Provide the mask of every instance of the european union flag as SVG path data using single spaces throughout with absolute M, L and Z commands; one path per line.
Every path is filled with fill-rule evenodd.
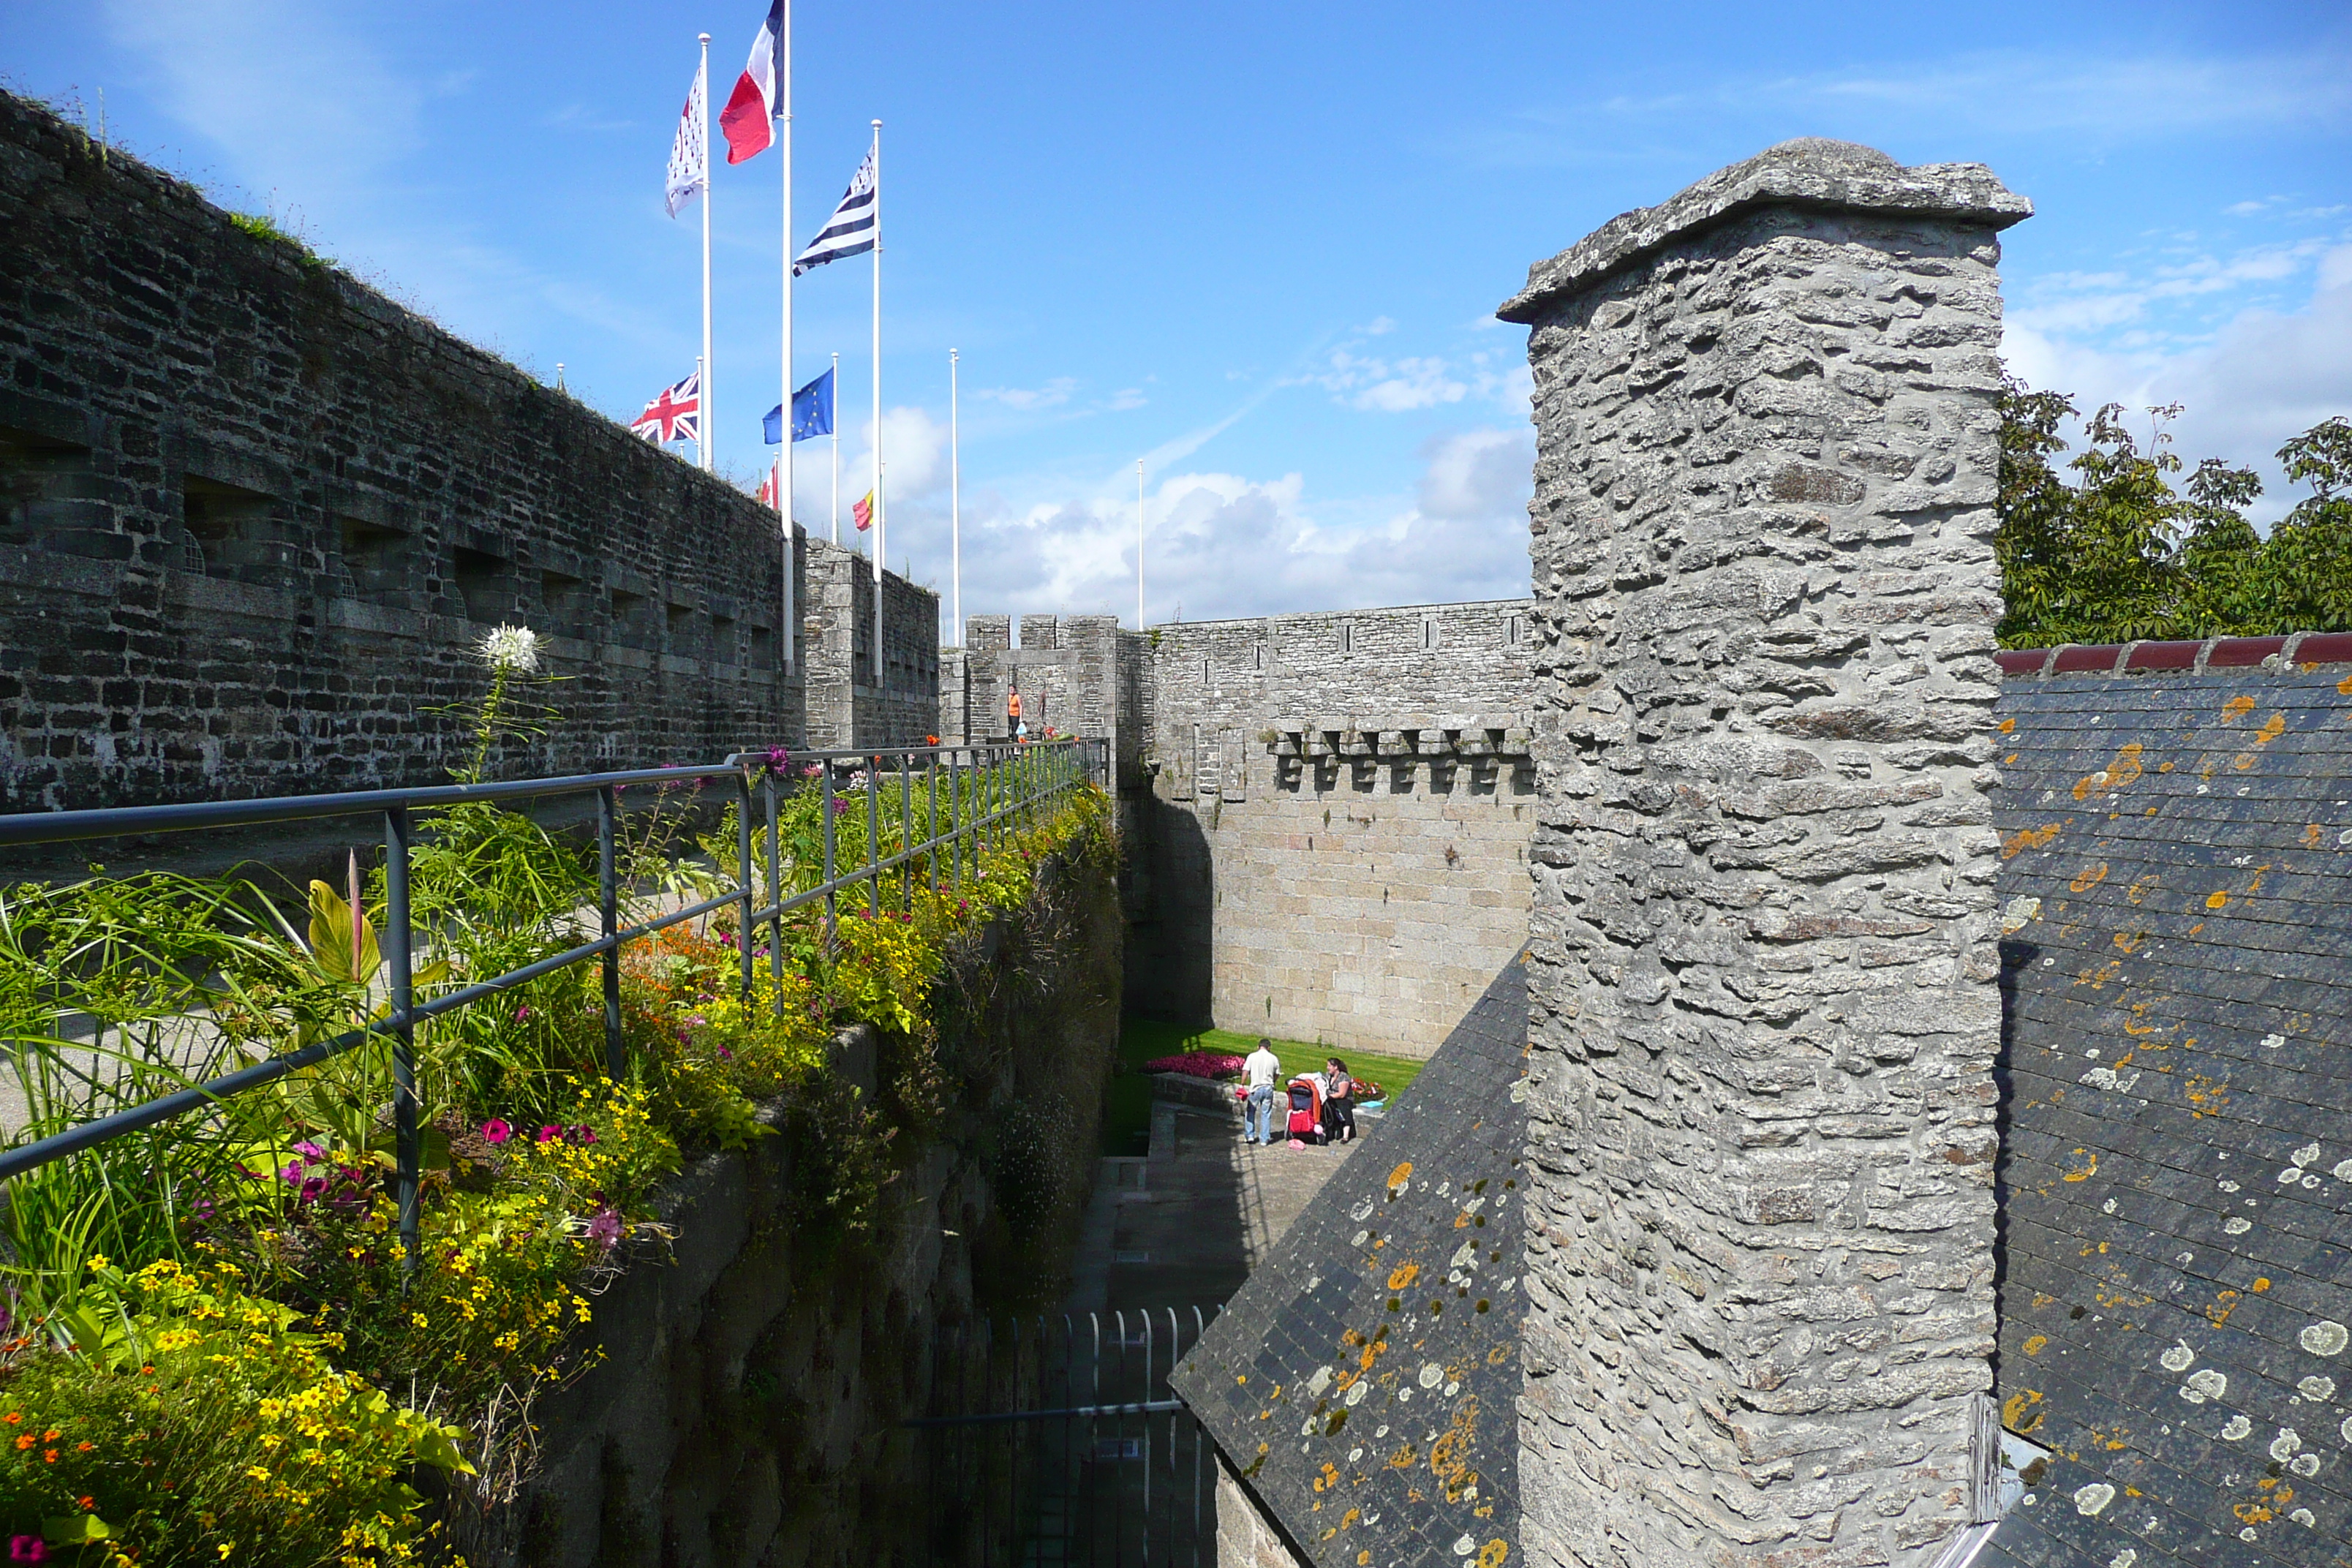
M 794 393 L 793 400 L 793 440 L 796 442 L 833 434 L 835 426 L 835 372 L 830 369 Z M 763 431 L 766 445 L 781 444 L 782 405 L 764 416 Z

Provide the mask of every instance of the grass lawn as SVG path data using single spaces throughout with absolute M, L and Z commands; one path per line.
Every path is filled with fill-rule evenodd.
M 1192 1050 L 1226 1052 L 1246 1057 L 1260 1036 L 1132 1017 L 1123 1020 L 1119 1050 L 1120 1068 L 1138 1069 L 1147 1060 Z M 1123 1070 L 1112 1079 L 1101 1151 L 1108 1156 L 1141 1156 L 1148 1153 L 1150 1092 L 1150 1079 L 1139 1071 Z M 1391 1102 L 1411 1084 L 1424 1064 L 1420 1060 L 1367 1052 L 1342 1052 L 1352 1076 L 1379 1083 Z M 1276 1038 L 1271 1041 L 1286 1079 L 1293 1074 L 1318 1069 L 1330 1049 L 1312 1044 Z

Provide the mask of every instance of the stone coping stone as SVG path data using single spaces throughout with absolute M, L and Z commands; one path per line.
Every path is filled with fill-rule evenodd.
M 1531 267 L 1527 286 L 1496 311 L 1502 321 L 1533 325 L 1557 296 L 1588 286 L 1605 275 L 1688 235 L 1755 208 L 1770 205 L 1910 215 L 1976 222 L 1997 231 L 2033 215 L 2031 200 L 2008 190 L 1987 166 L 1974 163 L 1903 166 L 1885 153 L 1860 144 L 1810 137 L 1790 140 L 1706 177 L 1664 203 L 1620 215 L 1570 248 Z

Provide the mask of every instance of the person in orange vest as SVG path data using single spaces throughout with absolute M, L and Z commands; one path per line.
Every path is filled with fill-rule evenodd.
M 1014 686 L 1008 698 L 1008 731 L 1016 742 L 1025 738 L 1026 729 L 1022 717 L 1023 710 L 1022 700 L 1018 689 Z

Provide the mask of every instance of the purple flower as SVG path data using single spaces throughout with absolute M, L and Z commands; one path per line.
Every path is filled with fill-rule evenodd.
M 515 1021 L 520 1022 L 527 1021 L 532 1015 L 532 1009 L 527 1005 L 518 1005 L 514 1015 Z
M 587 1228 L 588 1238 L 608 1253 L 617 1243 L 623 1235 L 624 1227 L 620 1214 L 609 1205 L 599 1209 L 589 1222 Z
M 535 1141 L 541 1144 L 561 1140 L 563 1136 L 563 1129 L 558 1125 L 548 1124 L 539 1127 Z
M 766 752 L 766 765 L 771 772 L 781 774 L 789 770 L 792 760 L 790 752 L 782 746 L 773 746 Z
M 724 1046 L 717 1047 L 717 1054 L 721 1060 L 730 1060 L 734 1058 L 732 1051 Z
M 584 1145 L 593 1145 L 599 1141 L 593 1128 L 583 1124 L 569 1129 L 566 1135 L 569 1140 Z
M 501 1119 L 493 1119 L 482 1124 L 481 1134 L 486 1142 L 495 1146 L 503 1144 L 513 1136 L 513 1129 L 509 1123 Z
M 291 1162 L 278 1173 L 278 1179 L 289 1184 L 299 1184 L 303 1179 L 304 1163 L 299 1160 Z
M 326 1159 L 326 1150 L 313 1141 L 306 1140 L 292 1144 L 293 1152 L 302 1156 L 304 1163 L 321 1162 Z
M 305 1204 L 315 1203 L 326 1190 L 328 1184 L 324 1177 L 311 1177 L 301 1184 L 299 1192 L 299 1201 Z
M 832 804 L 833 814 L 837 816 L 847 813 L 850 808 L 850 803 L 845 798 L 836 795 Z
M 30 1534 L 16 1534 L 10 1539 L 9 1560 L 13 1563 L 37 1563 L 47 1561 L 49 1555 L 46 1542 L 40 1536 Z

